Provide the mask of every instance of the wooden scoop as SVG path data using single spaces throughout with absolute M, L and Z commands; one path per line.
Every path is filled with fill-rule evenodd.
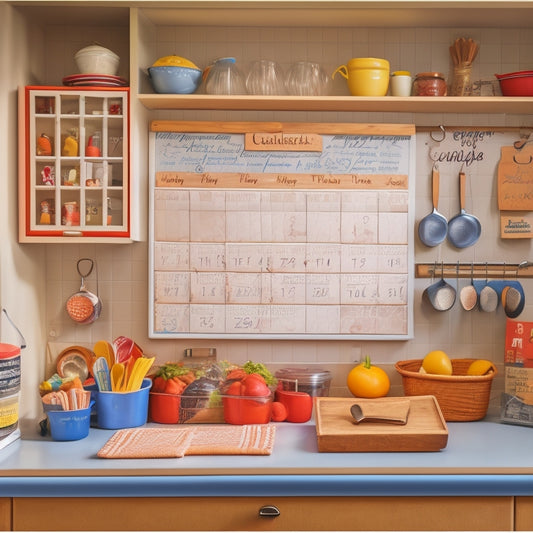
M 356 403 L 351 406 L 350 411 L 355 423 L 367 422 L 388 423 L 392 424 L 405 425 L 407 422 L 410 405 L 409 399 L 398 399 L 397 402 L 384 404 L 379 402 L 379 400 L 363 403 Z

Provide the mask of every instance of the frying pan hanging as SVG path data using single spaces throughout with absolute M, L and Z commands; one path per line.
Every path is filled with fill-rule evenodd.
M 91 259 L 83 258 L 77 261 L 77 270 L 81 278 L 81 283 L 80 290 L 68 299 L 66 305 L 67 312 L 72 319 L 79 324 L 91 324 L 100 316 L 102 305 L 98 295 L 87 290 L 85 286 L 85 278 L 90 275 L 96 263 Z M 87 262 L 88 265 L 82 273 L 82 267 L 80 266 L 83 262 Z M 97 278 L 97 288 L 98 286 L 98 276 Z
M 452 245 L 458 248 L 465 248 L 474 245 L 478 240 L 481 234 L 481 225 L 477 217 L 467 213 L 464 208 L 465 203 L 466 175 L 463 171 L 459 173 L 460 195 L 460 213 L 453 217 L 448 223 L 448 238 Z
M 448 227 L 448 223 L 445 217 L 437 211 L 439 195 L 439 190 L 440 178 L 439 171 L 435 165 L 432 170 L 432 197 L 433 211 L 424 217 L 419 223 L 418 230 L 419 237 L 423 244 L 429 247 L 433 247 L 443 242 L 446 237 Z

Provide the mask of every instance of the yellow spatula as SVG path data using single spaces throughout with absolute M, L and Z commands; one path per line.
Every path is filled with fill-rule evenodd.
M 125 371 L 124 364 L 120 363 L 115 363 L 111 368 L 111 383 L 113 392 L 118 392 L 122 390 L 123 385 L 124 371 Z
M 106 359 L 109 368 L 112 368 L 115 362 L 115 355 L 113 347 L 109 342 L 105 341 L 99 341 L 94 344 L 93 351 L 97 359 L 99 357 L 103 357 Z
M 148 358 L 144 357 L 140 357 L 135 360 L 131 374 L 129 377 L 125 390 L 132 391 L 139 390 L 145 377 L 153 363 L 156 357 Z

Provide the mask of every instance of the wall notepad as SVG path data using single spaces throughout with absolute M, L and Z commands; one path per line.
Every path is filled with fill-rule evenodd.
M 413 190 L 409 187 L 414 169 L 414 126 L 406 125 L 308 124 L 181 122 L 154 121 L 150 134 L 150 332 L 152 338 L 276 338 L 280 339 L 359 338 L 397 339 L 412 337 L 413 233 Z

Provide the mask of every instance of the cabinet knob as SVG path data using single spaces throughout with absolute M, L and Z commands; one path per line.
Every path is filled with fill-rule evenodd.
M 276 517 L 281 515 L 280 511 L 276 506 L 272 505 L 265 505 L 260 508 L 259 512 L 259 516 L 262 517 L 267 517 L 271 518 Z

